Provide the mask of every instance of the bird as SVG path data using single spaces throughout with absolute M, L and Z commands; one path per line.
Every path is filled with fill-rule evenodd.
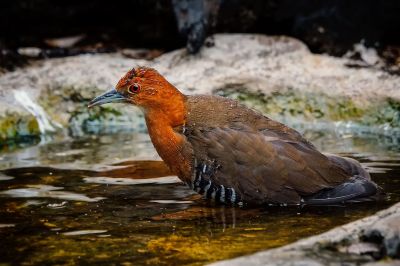
M 357 160 L 332 154 L 323 154 L 297 131 L 256 111 L 232 99 L 210 95 L 186 95 L 182 93 L 156 70 L 149 67 L 139 66 L 131 69 L 120 79 L 115 87 L 90 101 L 88 108 L 108 103 L 123 103 L 137 106 L 143 112 L 150 138 L 158 154 L 174 174 L 182 181 L 204 198 L 217 203 L 242 206 L 247 205 L 333 205 L 351 202 L 361 202 L 375 199 L 381 189 L 371 179 L 370 175 Z

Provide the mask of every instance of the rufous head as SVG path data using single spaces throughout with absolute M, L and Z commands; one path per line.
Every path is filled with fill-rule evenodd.
M 165 104 L 172 104 L 168 101 L 176 94 L 182 95 L 168 81 L 153 68 L 142 67 L 138 67 L 130 70 L 120 79 L 115 88 L 95 98 L 89 103 L 88 107 L 91 107 L 108 103 L 119 102 L 132 104 L 141 107 L 146 110 L 152 108 L 159 108 Z

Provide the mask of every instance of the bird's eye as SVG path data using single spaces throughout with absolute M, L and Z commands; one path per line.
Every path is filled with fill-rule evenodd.
M 131 85 L 130 85 L 127 90 L 128 90 L 129 93 L 134 94 L 138 93 L 139 92 L 141 87 L 140 86 L 139 84 L 135 83 Z

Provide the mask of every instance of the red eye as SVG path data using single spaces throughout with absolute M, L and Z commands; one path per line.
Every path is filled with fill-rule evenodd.
M 128 87 L 128 92 L 132 94 L 138 93 L 139 92 L 141 87 L 140 86 L 139 84 L 135 83 L 131 85 Z

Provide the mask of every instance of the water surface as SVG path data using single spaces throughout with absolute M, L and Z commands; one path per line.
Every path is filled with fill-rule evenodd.
M 323 232 L 339 225 L 367 216 L 400 200 L 400 148 L 396 137 L 357 136 L 349 133 L 338 132 L 306 131 L 306 136 L 323 151 L 340 154 L 357 158 L 370 170 L 373 179 L 388 193 L 387 201 L 336 207 L 269 207 L 248 209 L 213 205 L 206 202 L 193 193 L 168 171 L 159 160 L 146 134 L 126 133 L 117 135 L 87 136 L 79 138 L 57 137 L 34 145 L 22 146 L 5 146 L 0 154 L 0 263 L 31 265 L 62 264 L 79 264 L 166 265 L 199 265 L 284 245 L 302 238 Z

